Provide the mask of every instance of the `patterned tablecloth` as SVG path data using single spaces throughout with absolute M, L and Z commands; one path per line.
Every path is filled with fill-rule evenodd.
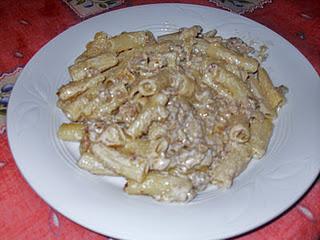
M 34 1 L 20 0 L 0 1 L 0 133 L 0 240 L 23 239 L 84 239 L 89 240 L 112 239 L 93 232 L 69 220 L 47 205 L 28 185 L 21 175 L 16 166 L 9 148 L 5 125 L 6 109 L 10 94 L 16 80 L 24 66 L 33 55 L 48 41 L 69 27 L 100 13 L 130 6 L 151 3 L 156 1 L 146 0 L 40 0 Z M 265 25 L 283 36 L 304 54 L 320 74 L 320 0 L 273 0 L 190 0 L 181 1 L 161 1 L 165 2 L 177 2 L 190 3 L 223 8 L 246 16 Z M 320 183 L 318 180 L 298 203 L 281 216 L 270 223 L 262 227 L 235 239 L 242 240 L 315 240 L 320 239 Z

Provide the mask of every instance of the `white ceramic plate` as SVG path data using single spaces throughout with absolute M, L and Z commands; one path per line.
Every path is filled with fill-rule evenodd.
M 111 12 L 95 17 L 67 30 L 51 41 L 36 54 L 24 69 L 16 84 L 11 97 L 8 114 L 8 130 L 10 146 L 17 164 L 24 177 L 36 192 L 49 204 L 64 215 L 78 223 L 100 233 L 117 238 L 143 240 L 166 240 L 170 239 L 187 240 L 202 240 L 228 238 L 255 228 L 269 221 L 287 209 L 305 193 L 317 176 L 320 168 L 320 126 L 320 79 L 308 61 L 291 44 L 269 29 L 251 20 L 225 11 L 192 5 L 174 4 L 163 4 L 134 7 Z M 266 44 L 269 48 L 269 57 L 265 65 L 276 85 L 284 84 L 289 88 L 288 103 L 281 110 L 267 154 L 262 160 L 252 162 L 244 173 L 237 179 L 230 190 L 224 191 L 210 189 L 202 193 L 190 204 L 161 204 L 147 197 L 139 197 L 129 196 L 121 191 L 124 182 L 121 178 L 99 177 L 91 175 L 77 168 L 75 163 L 79 154 L 77 145 L 62 142 L 56 138 L 57 127 L 67 119 L 56 107 L 56 91 L 60 85 L 69 81 L 67 68 L 83 50 L 85 45 L 97 31 L 105 31 L 111 34 L 128 31 L 148 29 L 158 34 L 174 31 L 183 26 L 190 26 L 196 24 L 203 26 L 206 31 L 215 28 L 224 36 L 238 36 L 256 46 Z

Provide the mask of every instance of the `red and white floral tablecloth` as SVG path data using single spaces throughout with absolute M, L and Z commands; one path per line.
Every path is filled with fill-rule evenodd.
M 42 0 L 32 1 L 24 0 L 0 1 L 0 133 L 0 240 L 25 239 L 78 239 L 89 240 L 112 239 L 93 232 L 67 219 L 49 206 L 32 190 L 23 178 L 16 166 L 9 147 L 6 132 L 6 108 L 10 97 L 10 93 L 19 74 L 30 58 L 48 41 L 66 29 L 90 17 L 104 12 L 135 5 L 154 3 L 156 2 L 149 0 Z M 283 36 L 304 54 L 316 70 L 320 74 L 320 1 L 316 0 L 224 0 L 183 0 L 181 1 L 155 1 L 159 2 L 171 2 L 190 3 L 222 8 L 241 14 L 263 24 Z M 320 184 L 318 180 L 298 203 L 278 218 L 268 224 L 235 239 L 242 240 L 320 240 Z

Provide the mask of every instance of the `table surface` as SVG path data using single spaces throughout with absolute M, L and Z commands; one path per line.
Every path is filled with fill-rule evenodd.
M 199 0 L 167 1 L 133 0 L 129 1 L 117 0 L 40 0 L 36 1 L 10 0 L 0 2 L 0 45 L 1 49 L 0 54 L 0 239 L 85 239 L 89 240 L 112 239 L 93 232 L 69 220 L 47 205 L 30 187 L 23 178 L 16 166 L 9 147 L 6 132 L 6 109 L 12 88 L 21 71 L 30 58 L 45 44 L 58 34 L 70 27 L 92 16 L 117 9 L 137 5 L 159 2 L 173 2 L 198 4 L 223 9 L 241 14 L 266 26 L 284 37 L 303 53 L 316 70 L 320 74 L 320 1 L 316 0 L 273 0 Z M 289 240 L 293 239 L 313 240 L 320 239 L 320 181 L 314 183 L 308 192 L 291 208 L 279 217 L 271 222 L 246 234 L 233 238 L 240 240 Z

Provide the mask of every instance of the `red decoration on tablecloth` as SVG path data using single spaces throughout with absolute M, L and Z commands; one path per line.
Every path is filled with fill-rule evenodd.
M 0 72 L 9 72 L 13 70 L 18 66 L 24 66 L 30 59 L 43 45 L 69 27 L 81 21 L 62 1 L 56 0 L 45 0 L 29 1 L 17 0 L 15 1 L 0 1 L 0 35 L 1 33 L 0 44 L 1 48 L 0 55 Z
M 0 240 L 25 239 L 76 239 L 99 240 L 108 238 L 88 230 L 74 223 L 55 211 L 49 206 L 30 188 L 17 169 L 8 145 L 8 141 L 5 131 L 1 131 L 0 136 Z M 2 73 L 12 72 L 19 66 L 25 65 L 32 56 L 48 41 L 72 25 L 79 23 L 82 19 L 77 15 L 61 0 L 47 0 L 29 1 L 18 0 L 14 1 L 0 1 L 0 80 Z M 274 0 L 272 4 L 265 5 L 263 9 L 258 9 L 246 15 L 277 32 L 288 40 L 294 45 L 307 57 L 318 72 L 320 71 L 320 1 L 316 0 L 305 1 L 301 0 Z M 316 240 L 320 238 L 320 182 L 318 182 L 294 207 L 272 222 L 250 233 L 234 239 L 241 240 Z M 200 4 L 215 7 L 215 4 L 205 0 L 161 1 L 162 2 L 174 2 Z M 155 3 L 155 1 L 147 0 L 131 0 L 124 3 L 121 7 L 150 3 Z

